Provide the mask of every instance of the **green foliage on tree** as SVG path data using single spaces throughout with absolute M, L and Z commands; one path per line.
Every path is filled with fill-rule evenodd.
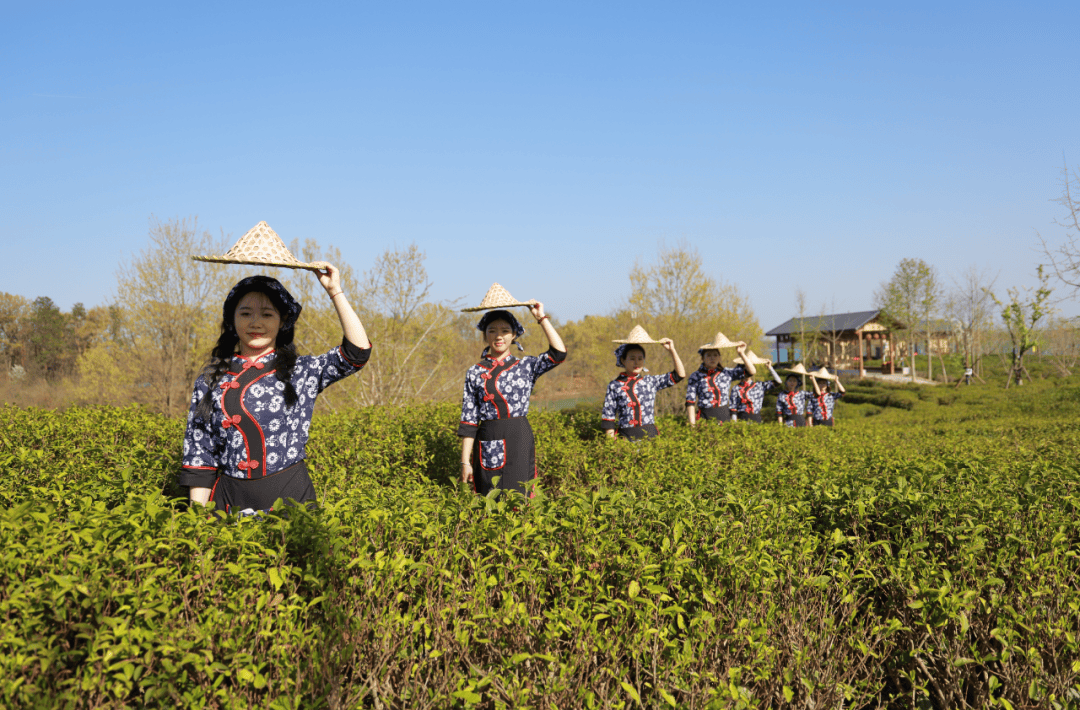
M 1005 302 L 998 298 L 991 292 L 990 296 L 1001 311 L 1001 318 L 1008 332 L 1012 346 L 1010 362 L 1011 366 L 1006 388 L 1015 380 L 1018 385 L 1023 385 L 1025 375 L 1030 379 L 1024 364 L 1024 359 L 1027 353 L 1038 346 L 1040 333 L 1039 323 L 1054 311 L 1048 303 L 1053 290 L 1048 285 L 1048 276 L 1041 265 L 1038 269 L 1039 286 L 1035 288 L 1011 288 L 1007 290 L 1008 298 Z

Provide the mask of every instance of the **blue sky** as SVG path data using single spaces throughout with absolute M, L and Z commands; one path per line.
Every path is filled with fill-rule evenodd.
M 948 277 L 974 263 L 1000 271 L 1001 287 L 1033 282 L 1035 231 L 1055 240 L 1061 161 L 1080 164 L 1077 29 L 1080 3 L 935 3 L 904 6 L 718 3 L 438 3 L 309 4 L 26 4 L 5 8 L 0 37 L 0 290 L 34 297 L 47 294 L 63 307 L 108 303 L 118 263 L 147 245 L 148 219 L 198 215 L 201 225 L 237 236 L 264 219 L 285 239 L 312 237 L 336 245 L 359 272 L 386 248 L 415 242 L 426 251 L 435 296 L 477 302 L 493 280 L 521 298 L 538 297 L 563 319 L 608 311 L 629 294 L 627 274 L 635 259 L 652 259 L 660 242 L 688 241 L 700 250 L 707 270 L 748 294 L 766 330 L 793 315 L 795 287 L 803 287 L 813 310 L 861 310 L 871 307 L 873 291 L 905 256 L 924 258 Z

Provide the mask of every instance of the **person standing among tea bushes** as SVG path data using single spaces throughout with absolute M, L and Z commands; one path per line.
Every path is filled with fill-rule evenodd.
M 660 390 L 673 386 L 685 378 L 685 369 L 671 338 L 652 340 L 640 326 L 636 326 L 626 341 L 613 341 L 621 344 L 615 351 L 616 365 L 624 368 L 624 372 L 609 384 L 601 414 L 601 426 L 607 437 L 614 439 L 618 436 L 633 441 L 658 436 L 658 431 L 655 425 L 655 399 Z M 672 359 L 673 371 L 663 375 L 643 375 L 646 357 L 643 346 L 647 343 L 659 343 L 668 351 Z
M 732 408 L 737 420 L 741 421 L 745 420 L 762 423 L 762 410 L 765 393 L 778 385 L 783 384 L 780 378 L 773 368 L 770 362 L 764 361 L 773 377 L 772 381 L 761 382 L 755 381 L 754 374 L 747 372 L 740 383 L 736 385 L 732 397 Z M 749 358 L 752 362 L 753 358 L 752 352 Z
M 806 415 L 810 404 L 810 393 L 800 388 L 801 382 L 799 374 L 806 374 L 805 368 L 800 364 L 793 369 L 797 374 L 790 374 L 784 379 L 785 391 L 778 395 L 776 406 L 778 421 L 783 425 L 791 427 L 805 427 L 809 425 Z
M 812 426 L 834 426 L 834 410 L 836 401 L 842 398 L 846 392 L 838 377 L 830 374 L 822 368 L 822 370 L 811 373 L 811 382 L 815 393 L 811 402 Z M 839 392 L 835 393 L 830 392 L 829 385 L 829 379 L 835 380 Z
M 691 427 L 696 426 L 698 419 L 713 420 L 725 423 L 731 421 L 731 386 L 733 381 L 756 374 L 754 363 L 747 360 L 746 342 L 731 342 L 719 331 L 711 343 L 706 344 L 697 349 L 701 359 L 701 365 L 690 377 L 688 381 L 685 404 L 687 418 Z M 730 368 L 724 368 L 722 361 L 721 348 L 735 348 L 745 364 L 738 364 Z
M 195 383 L 184 441 L 179 485 L 188 487 L 191 501 L 213 505 L 223 513 L 249 513 L 271 509 L 276 499 L 310 502 L 317 498 L 305 464 L 305 451 L 315 400 L 326 387 L 361 370 L 370 358 L 371 344 L 363 326 L 344 295 L 337 267 L 327 264 L 316 274 L 337 312 L 343 331 L 342 344 L 319 356 L 298 356 L 293 340 L 302 307 L 278 280 L 263 275 L 244 278 L 233 287 L 224 302 L 221 332 L 210 359 Z
M 544 332 L 549 344 L 548 350 L 539 356 L 514 357 L 510 351 L 514 345 L 523 350 L 517 339 L 525 333 L 524 328 L 509 310 L 489 310 L 476 325 L 486 343 L 479 362 L 468 369 L 464 383 L 460 424 L 462 482 L 473 484 L 474 492 L 484 495 L 494 488 L 532 495 L 526 484 L 537 476 L 534 434 L 527 418 L 531 394 L 537 379 L 564 361 L 566 357 L 565 345 L 551 323 L 542 303 L 532 302 L 529 310 Z M 502 288 L 493 296 L 497 283 L 484 299 L 484 303 L 511 300 L 510 305 L 527 305 L 514 302 Z

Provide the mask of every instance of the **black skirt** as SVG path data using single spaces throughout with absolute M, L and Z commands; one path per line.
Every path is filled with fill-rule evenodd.
M 822 426 L 833 427 L 834 423 L 832 418 L 826 419 L 821 419 L 813 418 L 813 426 Z
M 753 413 L 749 412 L 739 411 L 737 414 L 737 421 L 750 421 L 758 423 L 762 423 L 762 417 L 760 413 Z
M 524 495 L 532 495 L 526 488 L 526 484 L 537 476 L 534 435 L 526 417 L 481 421 L 476 434 L 476 445 L 473 450 L 472 461 L 474 490 L 479 494 L 485 495 L 494 488 L 501 490 L 515 490 Z M 503 450 L 502 465 L 497 468 L 488 469 L 483 466 L 481 448 L 486 446 L 501 446 Z M 497 487 L 493 480 L 498 477 Z
M 303 460 L 278 472 L 264 477 L 252 479 L 241 479 L 223 475 L 219 476 L 213 486 L 210 500 L 215 504 L 218 511 L 226 513 L 235 513 L 249 509 L 256 511 L 273 509 L 275 501 L 280 498 L 284 501 L 291 499 L 298 503 L 315 502 L 316 494 L 305 464 Z
M 798 428 L 807 426 L 807 422 L 805 416 L 796 414 L 797 415 L 788 416 L 784 417 L 784 422 L 794 422 L 794 426 Z
M 623 438 L 632 441 L 636 441 L 648 438 L 653 438 L 658 436 L 658 431 L 655 425 L 650 423 L 641 426 L 627 427 L 618 429 L 618 435 Z
M 708 407 L 700 408 L 698 418 L 701 419 L 719 421 L 725 423 L 731 421 L 731 411 L 729 406 L 722 407 Z

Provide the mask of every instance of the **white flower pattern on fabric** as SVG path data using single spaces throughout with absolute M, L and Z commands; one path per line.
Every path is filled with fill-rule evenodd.
M 803 390 L 799 390 L 794 392 L 784 392 L 777 396 L 776 410 L 779 416 L 784 417 L 784 425 L 794 427 L 794 423 L 790 418 L 796 415 L 801 416 L 805 416 L 811 397 L 809 392 Z
M 500 469 L 505 465 L 506 443 L 504 439 L 481 441 L 477 442 L 480 447 L 480 462 L 483 469 L 490 470 L 496 470 Z
M 732 398 L 732 409 L 737 412 L 761 413 L 765 394 L 777 385 L 773 380 L 764 382 L 755 382 L 749 385 L 741 384 L 736 386 Z
M 738 379 L 742 379 L 747 372 L 742 364 L 734 367 L 715 370 L 708 370 L 703 366 L 690 375 L 687 386 L 686 403 L 702 408 L 722 407 L 730 406 L 730 392 L 732 381 Z
M 292 465 L 304 458 L 308 432 L 317 394 L 339 379 L 358 372 L 366 363 L 371 351 L 349 346 L 355 362 L 347 359 L 343 344 L 322 355 L 299 357 L 290 377 L 298 391 L 298 402 L 293 408 L 286 408 L 281 393 L 285 387 L 275 373 L 267 373 L 243 392 L 243 407 L 250 413 L 265 436 L 266 462 L 261 462 L 260 475 L 269 475 Z M 221 391 L 214 393 L 212 412 L 209 423 L 196 415 L 196 407 L 209 386 L 201 375 L 193 390 L 183 446 L 182 467 L 196 469 L 220 469 L 224 474 L 237 478 L 247 478 L 247 474 L 237 465 L 249 461 L 250 453 L 242 432 L 235 426 L 225 427 Z M 239 371 L 245 361 L 237 355 L 233 362 L 233 371 Z M 291 446 L 287 440 L 288 431 L 302 430 L 303 436 L 295 435 Z M 274 360 L 271 352 L 255 362 L 265 365 Z M 237 375 L 227 374 L 221 382 L 231 382 L 237 379 Z M 252 442 L 252 451 L 262 449 L 262 442 Z
M 661 375 L 646 375 L 627 378 L 625 373 L 609 383 L 601 414 L 602 426 L 622 429 L 655 423 L 655 400 L 658 392 L 674 385 L 678 380 L 674 372 Z M 636 415 L 637 407 L 634 406 L 634 398 L 640 406 L 640 420 Z
M 813 395 L 811 400 L 812 408 L 812 415 L 815 420 L 827 420 L 832 418 L 836 401 L 843 397 L 843 393 L 823 393 L 820 395 Z
M 527 417 L 533 388 L 538 378 L 561 363 L 566 353 L 550 348 L 539 356 L 528 356 L 518 359 L 511 355 L 499 363 L 486 357 L 466 372 L 458 435 L 475 437 L 480 422 L 500 419 L 499 406 L 505 402 L 506 418 Z M 490 442 L 480 442 L 481 466 L 489 470 L 502 468 L 505 463 L 505 444 L 496 447 Z M 491 371 L 502 366 L 507 366 L 495 376 L 494 388 L 497 394 L 489 395 L 484 385 L 492 378 Z

